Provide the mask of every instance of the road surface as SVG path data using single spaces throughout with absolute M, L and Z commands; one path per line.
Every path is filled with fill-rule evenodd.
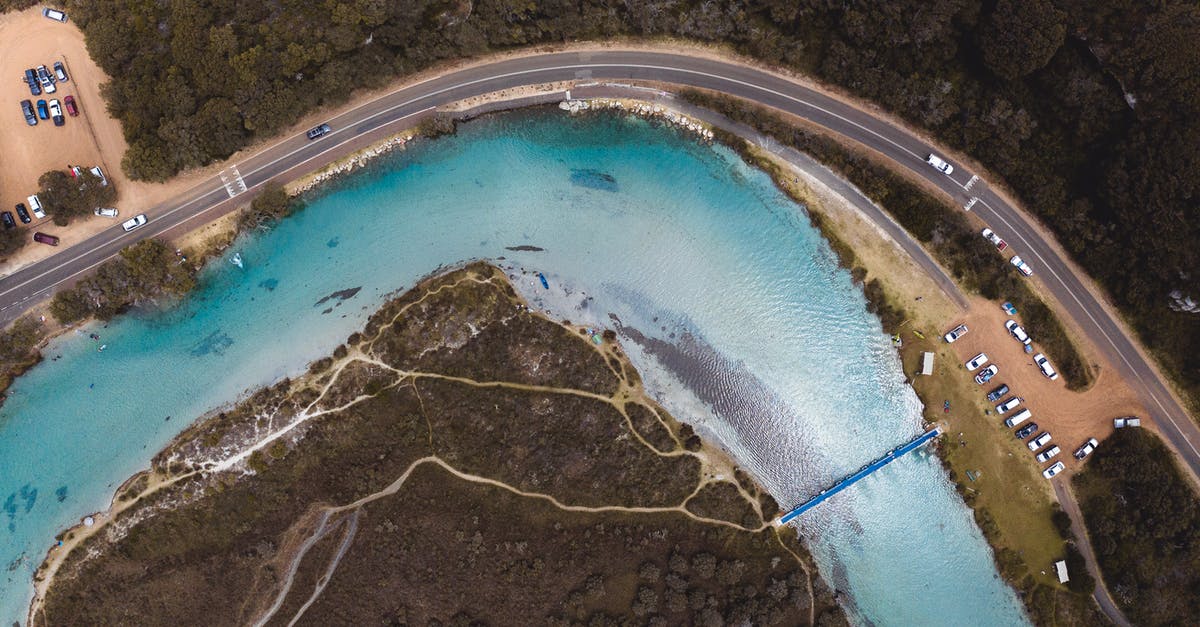
M 1070 317 L 1125 378 L 1154 417 L 1163 435 L 1194 475 L 1200 476 L 1200 432 L 1129 336 L 1085 286 L 1085 282 L 1043 237 L 1037 227 L 963 165 L 953 161 L 954 173 L 949 177 L 927 165 L 924 158 L 931 152 L 944 153 L 921 138 L 872 111 L 856 107 L 813 88 L 766 71 L 715 58 L 648 50 L 602 50 L 536 54 L 470 65 L 398 90 L 328 120 L 334 131 L 311 143 L 301 134 L 283 140 L 234 165 L 246 189 L 252 191 L 271 179 L 307 172 L 412 123 L 437 106 L 505 89 L 556 81 L 643 80 L 717 90 L 793 114 L 875 150 L 962 203 L 978 198 L 972 210 L 1008 241 L 1011 247 L 1031 264 L 1046 292 L 1059 302 L 1058 314 Z M 137 240 L 193 228 L 231 210 L 244 199 L 231 200 L 224 181 L 215 176 L 179 198 L 149 210 L 150 224 L 130 234 L 117 226 L 0 280 L 0 323 L 6 323 L 51 294 L 56 287 L 79 276 Z M 225 174 L 236 192 L 239 188 L 238 176 L 228 169 Z

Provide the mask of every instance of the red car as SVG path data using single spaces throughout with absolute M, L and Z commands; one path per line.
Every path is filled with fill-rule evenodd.
M 63 99 L 63 104 L 68 114 L 73 117 L 78 115 L 78 111 L 75 100 L 72 95 L 68 95 Z

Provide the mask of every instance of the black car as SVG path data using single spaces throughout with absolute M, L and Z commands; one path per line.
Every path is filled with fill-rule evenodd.
M 998 401 L 1002 397 L 1009 392 L 1009 388 L 1006 384 L 1002 384 L 1001 386 L 991 391 L 987 396 L 987 400 L 993 403 Z
M 36 126 L 38 123 L 38 118 L 34 110 L 32 102 L 29 100 L 23 100 L 20 104 L 27 124 L 31 126 Z
M 5 229 L 11 229 L 15 227 L 16 223 L 14 218 L 11 212 L 7 211 L 3 211 L 0 215 L 0 222 L 2 222 Z
M 1039 427 L 1038 427 L 1037 423 L 1030 423 L 1015 432 L 1015 436 L 1019 439 L 1024 439 L 1028 437 L 1037 431 Z
M 68 82 L 68 77 L 66 73 L 64 64 L 60 61 L 56 61 L 53 65 L 53 71 L 55 76 L 59 82 Z
M 18 203 L 15 207 L 16 212 L 21 222 L 27 224 L 31 222 L 31 217 L 24 203 Z
M 313 128 L 306 133 L 309 140 L 314 140 L 330 132 L 331 128 L 329 124 L 326 123 Z
M 32 95 L 35 96 L 41 95 L 42 92 L 36 72 L 32 69 L 25 69 L 25 80 L 28 85 Z

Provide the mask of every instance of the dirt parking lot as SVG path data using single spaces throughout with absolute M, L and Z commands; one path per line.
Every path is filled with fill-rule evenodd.
M 126 147 L 119 123 L 108 117 L 99 89 L 108 78 L 87 55 L 82 32 L 71 23 L 61 24 L 41 16 L 41 6 L 28 10 L 0 15 L 0 161 L 0 209 L 12 211 L 15 204 L 36 192 L 38 178 L 49 169 L 65 169 L 69 165 L 101 165 L 107 178 L 116 185 L 119 194 L 118 205 L 130 187 L 120 170 L 120 161 Z M 51 120 L 39 120 L 38 126 L 28 126 L 21 112 L 19 101 L 29 99 L 36 105 L 38 99 L 61 99 L 73 94 L 79 109 L 77 118 L 65 114 L 64 127 L 55 127 Z M 78 221 L 67 228 L 55 227 L 49 218 L 18 227 L 31 233 L 36 229 L 59 235 L 67 246 L 103 228 L 114 226 L 112 219 L 92 218 Z M 24 70 L 42 65 L 51 70 L 56 60 L 65 63 L 69 81 L 58 83 L 56 93 L 33 96 L 24 80 Z M 2 263 L 0 270 L 7 273 L 17 266 L 48 256 L 56 249 L 32 243 Z
M 1025 399 L 1021 406 L 1030 410 L 1041 431 L 1049 431 L 1062 450 L 1058 458 L 1070 469 L 1081 465 L 1070 455 L 1090 437 L 1102 440 L 1113 431 L 1112 419 L 1120 416 L 1137 415 L 1143 418 L 1143 426 L 1154 429 L 1151 420 L 1133 392 L 1107 363 L 1092 361 L 1098 375 L 1093 384 L 1083 392 L 1067 391 L 1062 377 L 1053 382 L 1042 375 L 1032 358 L 1040 349 L 1036 337 L 1032 338 L 1035 353 L 1024 353 L 1022 344 L 1014 339 L 1003 326 L 1010 317 L 995 303 L 976 298 L 966 315 L 947 325 L 945 332 L 960 322 L 966 323 L 971 331 L 952 345 L 960 360 L 952 368 L 965 371 L 964 363 L 980 352 L 986 353 L 990 363 L 998 366 L 999 372 L 991 382 L 980 387 L 979 398 L 1001 384 L 1007 384 L 1012 391 L 1004 397 L 1016 396 Z M 989 414 L 984 419 L 994 422 L 997 429 L 1015 431 L 1004 427 L 1002 417 L 988 403 Z M 1012 318 L 1022 323 L 1019 313 Z

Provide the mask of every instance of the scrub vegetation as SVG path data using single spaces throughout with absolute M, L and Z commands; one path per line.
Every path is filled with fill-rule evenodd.
M 40 360 L 40 354 L 37 348 L 45 335 L 44 326 L 30 315 L 18 319 L 0 334 L 0 392 L 7 389 L 13 379 L 21 374 Z M 0 401 L 4 397 L 0 393 Z
M 52 216 L 56 225 L 65 226 L 73 218 L 91 215 L 94 209 L 102 207 L 111 207 L 117 196 L 114 185 L 102 183 L 102 179 L 89 170 L 84 169 L 78 176 L 72 176 L 63 170 L 52 170 L 45 173 L 38 179 L 39 186 L 38 197 L 46 212 Z
M 94 273 L 82 279 L 73 287 L 57 292 L 51 302 L 50 311 L 62 324 L 69 324 L 94 316 L 103 320 L 108 320 L 131 307 L 175 299 L 189 292 L 195 285 L 196 269 L 174 254 L 171 248 L 160 240 L 145 240 L 124 249 L 114 258 L 100 265 Z
M 156 457 L 145 481 L 128 481 L 117 500 L 128 507 L 70 551 L 55 574 L 34 622 L 185 624 L 286 624 L 297 616 L 312 624 L 703 624 L 846 624 L 793 529 L 773 527 L 774 502 L 708 445 L 684 448 L 691 432 L 648 399 L 616 344 L 594 345 L 587 336 L 526 310 L 499 269 L 478 264 L 427 281 L 383 307 L 331 357 L 314 362 L 306 375 L 261 390 L 233 408 L 196 424 Z
M 1179 625 L 1193 623 L 1200 614 L 1200 499 L 1168 449 L 1153 433 L 1145 429 L 1128 428 L 1118 430 L 1098 447 L 1084 472 L 1076 476 L 1073 482 L 1103 576 L 1114 599 L 1132 622 L 1139 625 Z
M 232 3 L 69 0 L 70 18 L 84 29 L 90 53 L 112 79 L 105 90 L 109 109 L 122 123 L 129 145 L 123 166 L 133 178 L 162 180 L 185 168 L 201 166 L 287 127 L 313 108 L 343 102 L 355 88 L 377 86 L 440 61 L 525 45 L 617 36 L 673 36 L 728 45 L 750 56 L 812 75 L 886 107 L 998 173 L 1110 294 L 1148 345 L 1194 397 L 1200 389 L 1200 316 L 1172 310 L 1170 292 L 1200 300 L 1200 253 L 1194 243 L 1200 236 L 1195 186 L 1200 177 L 1200 81 L 1196 81 L 1200 8 L 1191 1 L 1067 0 L 907 0 L 899 2 L 776 0 L 534 2 L 518 5 L 500 0 L 313 3 L 301 0 Z

